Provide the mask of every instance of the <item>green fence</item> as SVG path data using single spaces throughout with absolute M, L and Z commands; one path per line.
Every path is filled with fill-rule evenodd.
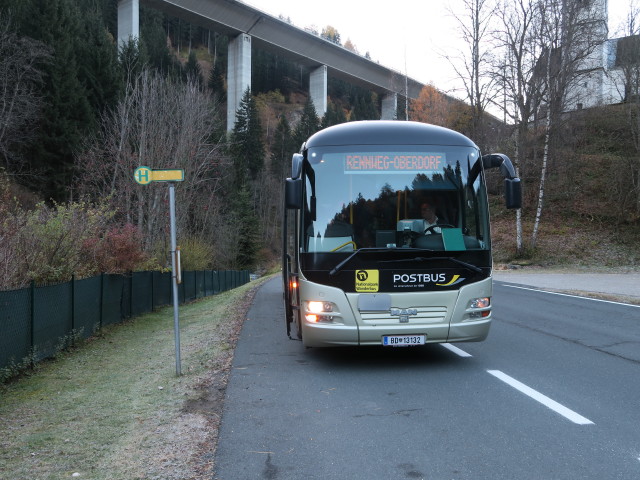
M 54 285 L 42 286 L 33 285 L 29 288 L 5 291 L 0 291 L 0 368 L 24 362 L 36 362 L 52 356 L 61 348 L 68 346 L 77 338 L 88 338 L 103 326 L 118 323 L 124 320 L 172 303 L 171 274 L 158 272 L 134 272 L 128 275 L 116 275 L 108 274 Z M 250 282 L 248 271 L 184 271 L 182 275 L 182 282 L 179 286 L 179 299 L 181 303 L 216 294 Z

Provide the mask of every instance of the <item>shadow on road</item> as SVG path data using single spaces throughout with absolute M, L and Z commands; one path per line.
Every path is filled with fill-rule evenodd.
M 371 370 L 395 370 L 399 369 L 434 370 L 453 368 L 458 368 L 464 363 L 464 359 L 445 349 L 436 343 L 418 347 L 399 347 L 395 348 L 370 346 L 364 347 L 348 347 L 314 348 L 305 349 L 301 346 L 304 351 L 303 360 L 298 359 L 298 363 L 315 363 L 319 366 L 332 369 L 347 368 L 351 370 L 355 368 L 371 372 Z

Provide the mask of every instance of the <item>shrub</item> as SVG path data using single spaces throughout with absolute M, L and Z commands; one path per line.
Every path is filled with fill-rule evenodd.
M 97 272 L 112 273 L 124 273 L 135 270 L 140 270 L 145 269 L 149 262 L 149 257 L 142 251 L 142 236 L 138 229 L 133 225 L 128 223 L 123 226 L 113 226 L 101 237 L 96 236 L 85 239 L 83 249 L 87 254 L 92 256 Z
M 16 234 L 22 271 L 27 281 L 34 281 L 41 284 L 68 281 L 73 274 L 83 277 L 99 273 L 97 266 L 86 253 L 85 242 L 93 237 L 100 237 L 107 228 L 113 216 L 113 212 L 109 212 L 106 205 L 91 206 L 82 202 L 63 205 L 56 204 L 51 208 L 42 203 L 38 204 L 34 210 L 27 212 L 22 211 L 16 214 L 17 229 Z
M 211 243 L 193 237 L 189 237 L 180 241 L 181 261 L 181 266 L 183 270 L 204 270 L 211 269 L 213 265 L 213 255 Z

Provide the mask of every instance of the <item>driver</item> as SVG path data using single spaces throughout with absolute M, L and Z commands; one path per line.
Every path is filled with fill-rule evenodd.
M 430 199 L 425 199 L 421 204 L 421 215 L 423 219 L 424 223 L 424 234 L 441 233 L 441 228 L 437 226 L 439 220 L 435 212 L 435 207 L 433 201 Z

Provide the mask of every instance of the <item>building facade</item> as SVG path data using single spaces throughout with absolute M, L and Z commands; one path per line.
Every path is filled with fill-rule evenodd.
M 582 4 L 584 18 L 589 20 L 592 30 L 592 36 L 586 40 L 596 44 L 591 53 L 582 60 L 578 69 L 578 75 L 567 96 L 565 110 L 570 111 L 598 106 L 615 104 L 630 100 L 633 95 L 637 95 L 638 89 L 637 72 L 640 65 L 640 35 L 612 39 L 608 39 L 608 0 L 573 0 Z

